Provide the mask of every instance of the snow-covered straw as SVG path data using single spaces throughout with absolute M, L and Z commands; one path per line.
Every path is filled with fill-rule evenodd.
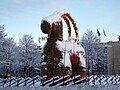
M 61 21 L 61 16 L 66 13 L 68 13 L 66 11 L 62 10 L 62 11 L 55 13 L 54 13 L 51 15 L 44 18 L 43 18 L 41 23 L 44 21 L 46 21 L 51 24 L 54 23 Z
M 86 64 L 84 56 L 85 55 L 85 51 L 81 45 L 79 43 L 78 45 L 76 41 L 75 43 L 73 37 L 69 37 L 67 41 L 59 41 L 58 39 L 57 43 L 56 41 L 57 47 L 59 50 L 65 52 L 62 54 L 66 54 L 62 56 L 66 56 L 62 58 L 66 59 L 65 60 L 65 66 L 71 66 L 70 59 L 70 57 L 69 52 L 72 51 L 72 53 L 75 52 L 79 52 L 80 61 L 81 61 L 83 67 L 86 67 Z M 64 60 L 63 61 L 64 63 Z

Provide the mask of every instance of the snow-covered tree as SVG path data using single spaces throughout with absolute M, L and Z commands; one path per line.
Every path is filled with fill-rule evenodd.
M 9 38 L 5 36 L 7 36 L 4 32 L 4 26 L 0 26 L 0 75 L 6 75 L 7 77 L 7 74 L 12 74 L 10 75 L 16 74 L 16 75 L 20 74 L 18 73 L 21 67 L 24 68 L 24 67 L 26 68 L 27 66 L 28 70 L 31 66 L 40 66 L 40 50 L 36 49 L 37 46 L 33 39 L 34 38 L 30 35 L 25 35 L 27 34 L 23 35 L 23 36 L 20 40 L 19 45 L 16 45 L 16 43 L 13 38 Z
M 97 70 L 99 69 L 101 70 L 97 72 L 101 72 L 100 71 L 105 69 L 101 69 L 104 68 L 105 58 L 106 58 L 104 49 L 104 45 L 102 44 L 100 44 L 100 38 L 91 31 L 87 31 L 84 35 L 81 40 L 81 43 L 85 50 L 86 54 L 86 60 L 87 66 L 86 64 L 87 68 L 86 66 L 87 70 L 87 73 L 90 74 L 94 74 L 93 70 L 96 68 Z
M 97 57 L 95 65 L 93 69 L 93 74 L 106 74 L 108 73 L 108 67 L 107 69 L 108 64 L 107 60 L 108 62 L 107 58 L 108 60 L 107 49 L 107 48 L 105 44 L 104 43 L 100 43 L 100 45 L 99 43 L 96 49 L 97 53 Z M 95 73 L 95 72 L 96 72 L 97 73 Z
M 4 26 L 0 26 L 0 60 L 4 60 L 2 59 L 3 57 L 3 53 L 2 55 L 3 47 L 3 43 L 6 36 L 6 34 L 4 32 Z
M 4 74 L 6 73 L 1 71 L 3 71 L 5 70 L 3 70 L 1 68 L 3 68 L 4 67 L 3 62 L 4 64 L 4 60 L 3 49 L 3 43 L 5 39 L 6 35 L 4 32 L 4 26 L 2 26 L 0 25 L 0 70 L 1 69 L 1 70 L 0 71 L 1 72 Z
M 4 26 L 0 26 L 0 74 L 2 75 L 6 75 L 12 71 L 12 65 L 16 63 L 13 61 L 17 59 L 16 58 L 15 55 L 16 57 L 15 53 L 17 52 L 16 49 L 16 44 L 13 39 L 14 38 L 9 38 L 5 37 L 7 36 L 4 32 Z
M 19 60 L 21 64 L 24 68 L 25 72 L 28 72 L 25 70 L 30 69 L 28 68 L 36 63 L 39 63 L 40 61 L 39 62 L 40 59 L 35 55 L 38 55 L 38 52 L 34 49 L 38 46 L 37 45 L 34 41 L 32 36 L 30 35 L 24 34 L 26 35 L 22 35 L 24 36 L 19 40 L 19 58 L 20 56 Z
M 3 50 L 2 55 L 3 55 L 3 61 L 5 65 L 7 70 L 7 73 L 10 73 L 12 71 L 12 65 L 14 65 L 16 61 L 16 52 L 18 52 L 16 51 L 17 47 L 15 41 L 13 40 L 13 38 L 5 38 L 4 42 L 2 44 L 3 49 L 2 50 Z M 15 61 L 15 62 L 14 62 Z M 13 62 L 14 62 L 14 63 Z

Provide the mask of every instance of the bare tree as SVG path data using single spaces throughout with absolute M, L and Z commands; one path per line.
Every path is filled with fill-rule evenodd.
M 19 44 L 22 49 L 26 51 L 24 52 L 27 53 L 32 50 L 36 48 L 36 45 L 34 41 L 32 36 L 30 35 L 24 34 L 22 38 L 19 40 Z
M 24 34 L 26 35 L 22 35 L 24 36 L 19 40 L 19 45 L 20 51 L 19 52 L 21 56 L 20 57 L 20 63 L 22 63 L 24 68 L 25 76 L 29 76 L 28 75 L 27 69 L 32 65 L 35 60 L 35 57 L 34 57 L 36 53 L 35 50 L 35 49 L 37 46 L 34 41 L 32 36 L 30 35 Z

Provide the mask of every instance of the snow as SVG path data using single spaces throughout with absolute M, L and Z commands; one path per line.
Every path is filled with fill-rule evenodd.
M 10 87 L 4 88 L 0 88 L 0 90 L 120 90 L 120 85 L 111 85 L 107 84 L 109 85 L 97 85 L 91 86 L 87 85 L 89 86 L 77 85 L 65 86 L 61 87 L 57 86 L 53 87 L 39 87 L 41 86 L 37 87 L 30 87 L 26 86 L 16 87 Z
M 41 20 L 43 21 L 41 23 L 44 21 L 46 21 L 50 23 L 52 26 L 52 23 L 60 22 L 61 21 L 61 17 L 64 13 L 68 13 L 66 11 L 62 10 L 62 11 L 55 13 L 51 14 L 53 15 L 48 16 Z
M 41 65 L 46 65 L 46 62 L 42 62 Z
M 58 41 L 56 42 L 57 46 L 57 47 L 59 50 L 64 52 L 63 55 L 64 56 L 66 57 L 63 57 L 62 63 L 63 62 L 65 66 L 71 66 L 70 59 L 70 55 L 69 54 L 71 50 L 73 52 L 71 53 L 76 52 L 74 53 L 79 52 L 80 61 L 82 62 L 82 66 L 85 67 L 86 67 L 86 64 L 84 56 L 85 55 L 85 51 L 81 45 L 79 44 L 77 44 L 77 41 L 76 43 L 72 37 L 69 37 L 68 40 L 64 41 Z M 65 64 L 64 62 L 65 59 Z

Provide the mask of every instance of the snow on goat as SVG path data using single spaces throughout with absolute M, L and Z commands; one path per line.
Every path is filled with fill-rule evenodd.
M 48 16 L 41 20 L 43 21 L 41 23 L 44 21 L 46 21 L 50 23 L 51 26 L 53 22 L 54 23 L 61 21 L 61 17 L 64 13 L 68 13 L 67 12 L 63 10 L 64 11 L 56 12 L 58 13 L 53 13 L 53 14 Z
M 63 63 L 65 59 L 65 64 L 64 62 L 65 66 L 71 66 L 70 59 L 69 51 L 70 52 L 71 50 L 73 54 L 73 52 L 78 52 L 79 53 L 80 61 L 82 62 L 82 66 L 85 67 L 86 67 L 86 64 L 84 56 L 85 56 L 85 52 L 83 48 L 80 44 L 76 44 L 78 43 L 73 41 L 75 40 L 71 37 L 69 37 L 68 40 L 64 41 L 58 41 L 56 42 L 57 46 L 57 47 L 59 50 L 64 52 L 63 55 L 63 56 L 66 56 L 62 58 L 64 59 L 62 61 Z M 64 54 L 65 54 L 66 55 L 64 55 Z

